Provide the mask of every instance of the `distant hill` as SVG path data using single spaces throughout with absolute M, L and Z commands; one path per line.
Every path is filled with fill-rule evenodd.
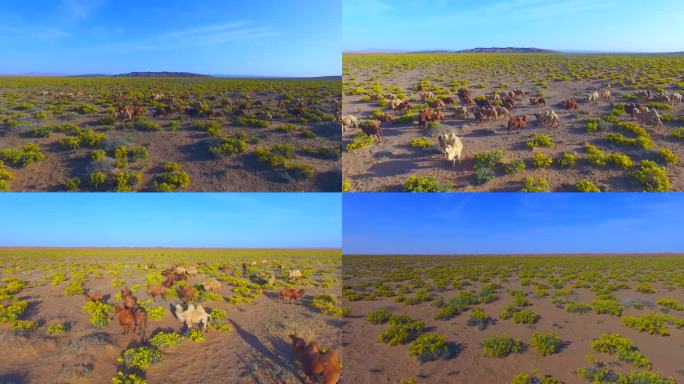
M 212 76 L 206 75 L 187 72 L 169 72 L 163 71 L 161 72 L 133 72 L 122 74 L 113 75 L 112 77 L 210 77 Z
M 467 49 L 463 50 L 455 51 L 457 53 L 557 53 L 557 51 L 550 50 L 537 48 L 508 47 L 498 47 L 482 48 L 478 47 L 478 48 Z
M 352 51 L 346 51 L 343 53 L 352 54 L 381 54 L 385 53 L 388 54 L 392 53 L 399 54 L 403 53 L 420 54 L 434 54 L 457 53 L 557 53 L 557 51 L 535 48 L 507 47 L 495 47 L 485 48 L 479 47 L 477 48 L 458 50 L 425 50 L 413 51 L 384 49 L 371 49 Z

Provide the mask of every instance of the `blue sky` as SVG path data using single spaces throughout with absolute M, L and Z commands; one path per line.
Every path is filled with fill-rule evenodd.
M 188 193 L 153 194 L 72 193 L 9 193 L 0 197 L 0 246 L 80 246 L 175 247 L 304 248 L 341 247 L 341 198 L 339 194 L 313 193 Z
M 343 250 L 345 254 L 403 254 L 540 253 L 612 253 L 684 252 L 684 194 L 611 193 L 589 194 L 565 193 L 539 194 L 511 193 L 468 193 L 422 194 L 354 193 L 343 195 Z
M 415 50 L 444 49 L 461 49 L 498 46 L 532 47 L 561 50 L 645 52 L 684 51 L 684 1 L 678 0 L 645 1 L 641 0 L 343 0 L 343 50 L 384 49 Z
M 197 1 L 168 0 L 162 1 L 116 0 L 31 0 L 0 2 L 0 49 L 3 53 L 0 62 L 0 73 L 8 74 L 41 73 L 68 74 L 101 73 L 110 74 L 134 71 L 185 71 L 209 74 L 284 76 L 306 76 L 339 75 L 341 71 L 341 1 L 299 0 L 266 0 L 244 1 L 207 0 Z

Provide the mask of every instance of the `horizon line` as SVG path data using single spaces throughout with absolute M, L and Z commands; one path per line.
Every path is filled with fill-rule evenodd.
M 330 75 L 293 76 L 277 75 L 251 75 L 225 74 L 211 74 L 177 71 L 131 71 L 123 73 L 112 73 L 108 74 L 102 73 L 76 73 L 72 74 L 56 73 L 29 72 L 25 73 L 0 73 L 0 77 L 83 77 L 104 77 L 156 77 L 180 77 L 184 78 L 201 77 L 226 78 L 239 78 L 270 79 L 312 79 L 321 78 L 342 77 L 342 74 Z M 186 73 L 196 76 L 124 76 L 134 73 Z
M 452 257 L 475 256 L 583 256 L 615 256 L 632 255 L 636 256 L 643 255 L 680 255 L 684 256 L 684 251 L 674 251 L 670 252 L 569 252 L 547 253 L 429 253 L 419 254 L 375 253 L 343 253 L 343 256 L 367 256 L 371 257 L 380 256 L 439 256 Z
M 325 249 L 334 250 L 341 249 L 341 247 L 211 247 L 189 246 L 28 246 L 6 245 L 0 245 L 0 250 L 9 249 L 208 249 L 231 250 L 260 250 L 271 249 L 278 250 L 282 249 L 299 250 L 321 250 Z
M 573 53 L 596 54 L 684 54 L 684 49 L 671 51 L 621 51 L 599 50 L 563 49 L 552 49 L 528 47 L 495 47 L 485 48 L 479 47 L 477 48 L 455 49 L 416 49 L 412 50 L 398 49 L 350 49 L 342 50 L 342 54 L 371 54 L 375 53 L 380 54 L 401 54 L 439 52 L 448 53 L 495 53 L 543 54 L 569 54 Z M 536 49 L 546 51 L 544 52 L 465 52 L 476 49 Z

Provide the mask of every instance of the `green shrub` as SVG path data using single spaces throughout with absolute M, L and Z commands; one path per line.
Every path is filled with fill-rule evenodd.
M 446 339 L 447 338 L 430 333 L 418 336 L 409 346 L 409 352 L 411 356 L 416 357 L 421 362 L 437 360 L 437 359 L 446 358 L 449 356 L 449 351 Z
M 132 191 L 132 187 L 139 183 L 142 177 L 142 172 L 126 171 L 120 171 L 113 175 L 113 181 L 115 186 L 114 189 L 117 192 L 128 192 Z
M 168 162 L 163 165 L 163 172 L 161 176 L 161 182 L 154 181 L 154 184 L 157 191 L 162 192 L 171 192 L 185 189 L 189 186 L 190 178 L 187 172 L 183 171 L 180 164 L 175 162 Z
M 48 137 L 52 134 L 54 130 L 54 126 L 41 126 L 43 127 L 38 127 L 34 128 L 31 132 L 31 136 L 33 137 L 40 138 Z
M 470 311 L 470 315 L 467 321 L 467 325 L 472 326 L 477 326 L 479 330 L 484 330 L 489 324 L 493 322 L 493 319 L 486 314 L 482 309 L 478 308 L 474 308 L 474 309 Z
M 584 144 L 584 148 L 587 152 L 587 159 L 590 164 L 597 166 L 602 167 L 606 166 L 606 157 L 604 153 L 596 147 L 590 144 Z
M 644 368 L 651 369 L 652 365 L 645 356 L 640 353 L 636 347 L 633 347 L 630 340 L 614 333 L 604 333 L 599 338 L 594 340 L 591 344 L 591 348 L 596 351 L 599 352 L 611 354 L 617 354 L 619 360 L 627 362 L 638 368 Z
M 564 308 L 567 312 L 576 313 L 585 313 L 590 311 L 592 307 L 588 305 L 583 303 L 575 302 L 567 302 L 564 307 Z
M 410 176 L 404 185 L 404 192 L 445 192 L 449 189 L 445 186 L 439 184 L 435 176 L 430 175 L 425 177 Z
M 268 128 L 270 124 L 268 121 L 242 116 L 235 119 L 234 124 L 238 126 L 246 127 L 263 128 Z
M 204 335 L 201 330 L 193 328 L 189 332 L 189 338 L 194 342 L 200 343 L 205 341 L 206 340 Z
M 635 285 L 635 290 L 642 293 L 652 294 L 655 293 L 655 290 L 650 284 L 646 283 L 641 283 L 636 286 Z
M 484 353 L 489 357 L 495 357 L 502 358 L 507 356 L 512 353 L 521 353 L 523 349 L 523 343 L 513 338 L 500 336 L 495 336 L 483 340 L 482 343 Z
M 344 318 L 349 312 L 348 309 L 339 307 L 337 301 L 333 296 L 329 295 L 315 295 L 310 304 L 312 307 L 317 309 L 323 314 L 340 318 Z
M 94 172 L 90 174 L 89 179 L 89 183 L 91 187 L 95 189 L 99 189 L 100 187 L 106 183 L 106 179 L 107 179 L 106 175 L 100 172 Z
M 5 161 L 15 166 L 29 167 L 33 162 L 45 160 L 45 156 L 42 152 L 40 145 L 32 143 L 28 143 L 21 147 L 12 148 L 8 148 L 0 150 L 0 160 Z
M 594 133 L 599 131 L 600 129 L 600 124 L 598 119 L 592 119 L 588 120 L 585 126 L 585 131 L 588 133 Z
M 580 179 L 575 185 L 576 191 L 581 192 L 601 192 L 601 190 L 594 183 L 590 181 L 585 179 Z
M 618 153 L 611 153 L 607 158 L 607 162 L 618 168 L 623 169 L 628 169 L 633 167 L 633 162 L 629 156 L 624 154 Z
M 169 346 L 174 346 L 179 344 L 183 342 L 183 336 L 178 333 L 174 331 L 166 333 L 162 331 L 157 333 L 150 338 L 150 343 L 154 346 L 158 348 Z
M 567 152 L 566 152 L 561 155 L 557 161 L 562 168 L 571 168 L 575 166 L 576 161 L 576 157 L 573 153 Z
M 38 325 L 36 322 L 25 320 L 17 320 L 13 322 L 12 321 L 11 328 L 12 330 L 19 333 L 23 333 L 31 331 L 37 329 Z
M 494 169 L 485 167 L 476 167 L 474 172 L 475 180 L 476 184 L 484 184 L 494 179 L 496 176 Z
M 547 356 L 559 352 L 561 348 L 562 344 L 560 337 L 554 333 L 543 333 L 535 332 L 532 337 L 531 344 L 542 356 Z
M 143 160 L 148 158 L 149 154 L 147 148 L 143 146 L 134 146 L 130 148 L 129 149 L 128 156 L 130 160 L 134 162 L 138 160 Z
M 623 115 L 624 113 L 624 109 L 619 107 L 615 108 L 614 108 L 610 111 L 610 115 L 618 117 Z
M 532 164 L 537 168 L 546 168 L 550 167 L 553 163 L 553 158 L 546 154 L 542 152 L 537 152 L 532 158 Z
M 232 155 L 240 153 L 246 152 L 248 148 L 248 145 L 245 139 L 240 137 L 221 137 L 222 143 L 217 146 L 212 146 L 208 149 L 213 155 L 218 156 L 222 154 Z
M 672 109 L 672 105 L 664 103 L 654 102 L 650 102 L 645 106 L 651 109 L 667 110 L 671 110 Z
M 670 298 L 660 298 L 656 300 L 657 304 L 662 306 L 667 309 L 671 310 L 680 311 L 684 310 L 684 307 L 678 300 Z
M 433 142 L 423 137 L 418 137 L 420 138 L 415 138 L 410 141 L 410 146 L 413 148 L 421 149 L 425 149 L 429 148 L 433 146 Z
M 134 348 L 130 348 L 124 351 L 123 356 L 123 362 L 129 367 L 139 369 L 144 371 L 151 367 L 152 365 L 161 363 L 162 359 L 162 354 L 158 349 L 147 346 L 141 346 Z
M 598 352 L 608 353 L 612 354 L 617 352 L 618 350 L 631 348 L 631 341 L 628 339 L 620 336 L 620 335 L 612 333 L 603 333 L 599 338 L 592 341 L 591 346 L 592 349 Z
M 684 139 L 684 127 L 680 127 L 673 130 L 672 133 L 673 137 L 674 137 L 681 140 L 682 139 Z
M 114 150 L 115 166 L 117 168 L 123 168 L 127 166 L 128 166 L 128 147 L 124 146 L 119 147 Z
M 527 146 L 530 148 L 543 147 L 552 147 L 555 145 L 552 139 L 547 135 L 536 135 L 532 140 L 527 142 Z
M 112 378 L 113 384 L 147 384 L 147 381 L 137 375 L 133 373 L 129 373 L 127 374 L 118 370 L 116 377 Z
M 372 323 L 373 324 L 384 324 L 388 322 L 392 316 L 392 315 L 387 309 L 381 308 L 381 309 L 374 311 L 372 311 L 368 312 L 367 317 L 368 321 Z
M 133 128 L 144 131 L 160 131 L 162 130 L 162 126 L 158 123 L 141 119 L 139 119 L 133 122 Z
M 500 164 L 504 156 L 504 150 L 492 150 L 478 153 L 474 155 L 473 159 L 475 168 L 489 168 L 493 169 L 499 164 Z
M 289 132 L 296 131 L 300 129 L 297 125 L 288 123 L 286 124 L 282 124 L 276 128 L 277 131 L 284 132 Z
M 663 162 L 666 164 L 678 164 L 680 160 L 680 156 L 676 153 L 667 148 L 662 147 L 664 148 L 662 148 L 658 150 L 658 154 Z
M 64 296 L 82 295 L 84 292 L 84 288 L 81 281 L 77 281 L 75 280 L 69 282 L 64 289 Z
M 19 320 L 19 317 L 25 312 L 28 307 L 28 302 L 26 301 L 17 300 L 8 305 L 0 305 L 0 322 L 7 323 L 13 323 Z
M 548 192 L 550 187 L 547 180 L 543 177 L 536 177 L 538 178 L 531 177 L 527 177 L 523 179 L 523 187 L 520 192 Z
M 66 149 L 75 150 L 80 148 L 80 139 L 76 137 L 64 137 L 59 140 L 59 144 Z
M 43 112 L 37 112 L 33 114 L 34 118 L 42 120 L 47 118 L 48 116 L 48 114 Z
M 657 165 L 654 161 L 648 160 L 642 160 L 639 165 L 639 169 L 634 171 L 631 175 L 641 183 L 645 191 L 650 192 L 662 192 L 671 190 L 671 185 L 665 169 Z
M 674 323 L 674 318 L 671 316 L 662 314 L 650 313 L 637 316 L 627 316 L 623 317 L 623 323 L 629 328 L 633 328 L 640 332 L 644 332 L 649 334 L 653 334 L 667 336 L 670 334 L 667 325 Z
M 374 143 L 375 141 L 373 137 L 369 136 L 362 132 L 357 132 L 354 137 L 352 141 L 346 147 L 347 152 L 350 152 L 354 150 L 368 146 Z
M 286 163 L 285 168 L 288 174 L 292 177 L 296 179 L 309 179 L 313 177 L 316 173 L 315 168 L 311 165 L 298 161 L 290 161 Z
M 58 323 L 52 325 L 48 327 L 47 332 L 48 334 L 55 335 L 60 335 L 65 334 L 70 330 L 70 326 L 68 324 L 64 323 Z
M 666 378 L 660 374 L 655 372 L 641 370 L 643 371 L 639 371 L 630 373 L 626 379 L 629 384 L 677 384 L 676 380 L 670 378 Z
M 100 302 L 92 302 L 88 301 L 82 309 L 90 314 L 90 322 L 97 327 L 102 327 L 106 326 L 110 323 L 111 319 L 111 314 L 113 310 L 112 306 L 108 304 Z
M 77 113 L 82 114 L 91 114 L 97 112 L 98 108 L 94 105 L 86 104 L 81 104 L 74 108 L 74 109 Z
M 513 160 L 505 165 L 504 169 L 506 174 L 514 174 L 522 172 L 526 169 L 526 166 L 524 160 L 520 159 L 515 159 L 517 160 Z
M 598 314 L 609 314 L 615 316 L 621 316 L 622 312 L 622 308 L 619 302 L 615 300 L 595 300 L 591 303 L 594 311 Z
M 68 191 L 75 191 L 79 189 L 80 183 L 80 179 L 77 177 L 72 177 L 74 178 L 70 178 L 65 181 L 65 189 Z
M 391 345 L 404 344 L 415 340 L 425 327 L 425 322 L 418 320 L 414 320 L 404 315 L 395 316 L 390 317 L 389 324 L 389 329 L 379 336 L 379 340 L 384 343 Z
M 533 312 L 529 310 L 523 310 L 513 313 L 512 318 L 515 324 L 535 324 L 538 320 L 538 315 Z
M 20 102 L 15 104 L 15 108 L 18 110 L 22 110 L 24 111 L 31 110 L 35 107 L 34 106 L 32 103 L 26 102 Z
M 100 161 L 105 159 L 106 157 L 106 152 L 103 150 L 96 150 L 92 151 L 90 156 L 91 160 L 96 161 Z

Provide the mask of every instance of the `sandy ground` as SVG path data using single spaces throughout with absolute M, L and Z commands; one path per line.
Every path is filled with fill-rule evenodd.
M 499 320 L 498 315 L 512 297 L 506 290 L 518 288 L 531 293 L 535 288 L 521 286 L 518 278 L 512 277 L 508 283 L 503 283 L 499 299 L 489 304 L 477 305 L 496 321 L 484 330 L 466 324 L 470 312 L 463 313 L 450 320 L 433 320 L 438 309 L 429 302 L 416 305 L 397 303 L 391 298 L 382 298 L 371 301 L 344 302 L 353 311 L 343 328 L 345 361 L 354 369 L 347 370 L 346 379 L 361 383 L 392 383 L 413 378 L 419 383 L 445 383 L 449 382 L 507 384 L 519 373 L 550 375 L 566 383 L 584 382 L 576 373 L 578 368 L 590 366 L 585 360 L 586 354 L 591 354 L 614 370 L 626 374 L 637 369 L 611 355 L 591 351 L 590 342 L 605 332 L 617 333 L 632 340 L 633 344 L 653 363 L 653 371 L 672 377 L 680 383 L 684 378 L 684 364 L 680 358 L 684 350 L 684 331 L 671 327 L 671 336 L 650 335 L 625 327 L 619 317 L 591 312 L 583 314 L 571 313 L 552 304 L 551 297 L 535 298 L 533 294 L 527 295 L 532 304 L 529 308 L 541 317 L 535 325 L 519 325 L 510 320 Z M 367 312 L 384 307 L 394 314 L 402 314 L 425 321 L 429 328 L 428 332 L 446 336 L 453 354 L 449 359 L 423 363 L 408 354 L 408 345 L 391 346 L 378 341 L 378 336 L 388 328 L 387 324 L 373 325 L 366 318 Z M 512 354 L 504 358 L 490 358 L 483 354 L 480 342 L 484 339 L 496 335 L 513 337 L 526 343 L 526 348 L 522 354 Z M 560 352 L 543 358 L 529 343 L 534 332 L 556 332 L 565 344 Z M 669 297 L 684 301 L 682 289 L 668 290 L 658 283 L 653 283 L 657 293 L 644 294 L 631 290 L 617 290 L 616 295 L 621 302 L 637 298 L 652 302 L 661 297 Z M 375 277 L 348 277 L 348 270 L 353 263 L 344 258 L 344 285 L 362 282 L 378 282 L 390 277 L 391 267 L 384 274 L 374 271 Z M 588 289 L 574 289 L 573 300 L 587 303 L 596 298 Z M 623 311 L 623 316 L 649 312 L 659 312 L 656 307 L 639 310 L 628 308 Z M 450 289 L 434 292 L 447 300 L 456 296 L 457 290 Z M 465 288 L 477 292 L 481 284 L 476 283 Z M 675 316 L 682 318 L 680 312 L 673 312 Z M 627 281 L 632 286 L 635 281 Z M 405 296 L 412 296 L 413 291 Z
M 174 382 L 195 383 L 300 383 L 303 376 L 300 368 L 294 361 L 288 334 L 295 333 L 314 339 L 326 348 L 338 348 L 342 340 L 338 320 L 309 306 L 312 296 L 319 294 L 329 294 L 339 297 L 339 281 L 336 264 L 316 265 L 323 271 L 314 275 L 314 280 L 324 277 L 332 279 L 333 283 L 329 288 L 304 286 L 306 293 L 301 302 L 292 304 L 279 301 L 276 290 L 266 291 L 251 303 L 237 304 L 213 301 L 202 304 L 208 310 L 219 308 L 227 310 L 227 322 L 234 330 L 230 332 L 222 332 L 212 329 L 205 333 L 206 340 L 200 344 L 186 339 L 179 345 L 162 348 L 163 362 L 146 370 L 143 376 L 149 384 Z M 29 281 L 31 285 L 20 292 L 19 299 L 29 301 L 29 310 L 20 318 L 37 322 L 40 327 L 24 335 L 11 331 L 6 323 L 0 325 L 0 383 L 109 383 L 123 367 L 116 362 L 126 348 L 142 345 L 140 336 L 121 335 L 122 330 L 115 319 L 107 326 L 98 329 L 89 322 L 89 315 L 82 308 L 85 303 L 84 296 L 63 296 L 64 283 L 54 287 L 43 279 L 46 273 L 28 271 L 11 275 Z M 147 337 L 160 330 L 181 332 L 182 326 L 172 314 L 170 306 L 180 301 L 176 298 L 168 298 L 167 303 L 158 299 L 156 304 L 166 308 L 163 318 L 158 321 L 148 321 Z M 114 296 L 120 289 L 111 287 L 112 279 L 106 275 L 102 278 L 88 278 L 84 285 L 87 289 L 100 291 L 110 296 L 108 303 L 118 303 Z M 63 336 L 51 336 L 46 331 L 48 326 L 60 322 L 71 323 L 71 330 Z M 133 270 L 130 276 L 124 277 L 127 286 L 144 283 L 146 272 Z M 232 286 L 223 282 L 221 296 L 226 297 L 232 294 Z M 189 279 L 192 284 L 204 282 L 209 276 L 200 274 Z M 148 297 L 143 288 L 135 294 L 141 301 Z
M 35 163 L 27 168 L 11 168 L 16 175 L 10 186 L 11 191 L 63 191 L 65 180 L 78 176 L 81 180 L 81 190 L 89 191 L 88 178 L 93 168 L 89 157 L 92 149 L 67 150 L 59 145 L 59 139 L 67 135 L 63 133 L 53 133 L 47 138 L 35 138 L 30 136 L 30 130 L 34 127 L 69 121 L 83 128 L 93 128 L 96 133 L 104 133 L 108 139 L 132 146 L 145 146 L 150 158 L 129 163 L 129 169 L 143 172 L 142 181 L 133 190 L 154 191 L 154 181 L 158 181 L 163 171 L 161 166 L 167 162 L 178 162 L 190 177 L 190 184 L 186 191 L 209 191 L 213 192 L 236 191 L 339 191 L 341 187 L 341 159 L 324 158 L 302 152 L 302 147 L 323 148 L 338 148 L 340 140 L 339 125 L 333 122 L 307 123 L 303 124 L 286 119 L 275 118 L 268 129 L 233 126 L 232 116 L 218 116 L 216 120 L 222 124 L 224 137 L 243 131 L 254 137 L 259 143 L 250 143 L 247 152 L 231 156 L 225 155 L 217 157 L 209 152 L 209 146 L 220 144 L 220 140 L 210 137 L 206 132 L 191 128 L 194 124 L 208 120 L 174 113 L 166 117 L 152 118 L 153 108 L 147 107 L 145 120 L 162 124 L 163 130 L 158 132 L 142 131 L 130 128 L 122 128 L 120 122 L 113 126 L 94 125 L 95 121 L 107 115 L 103 112 L 87 115 L 68 114 L 68 118 L 51 116 L 43 120 L 28 117 L 28 122 L 20 128 L 9 128 L 0 123 L 0 149 L 19 146 L 28 143 L 40 143 L 46 156 L 45 160 Z M 311 165 L 317 171 L 311 179 L 296 179 L 281 171 L 273 170 L 260 164 L 254 151 L 258 148 L 269 147 L 278 143 L 293 144 L 297 151 L 292 160 Z M 34 96 L 38 89 L 28 89 L 26 99 L 36 104 L 30 114 L 44 110 L 53 96 Z M 277 107 L 276 94 L 262 94 L 257 98 L 274 111 Z M 331 98 L 326 96 L 319 108 L 326 113 L 335 114 L 335 108 Z M 300 130 L 281 132 L 276 130 L 280 125 L 294 123 Z M 83 103 L 92 104 L 93 100 L 84 96 L 71 101 L 74 106 Z M 316 136 L 308 139 L 301 132 L 305 129 L 311 130 Z M 4 114 L 10 115 L 12 111 L 8 106 L 4 111 L 0 106 L 0 121 Z M 173 131 L 169 130 L 168 125 L 173 120 L 180 125 Z M 109 157 L 113 157 L 113 147 L 107 151 Z
M 533 95 L 543 91 L 547 106 L 531 106 L 527 96 L 519 102 L 514 115 L 526 115 L 531 123 L 521 132 L 508 134 L 506 128 L 507 120 L 477 123 L 471 114 L 467 119 L 456 118 L 447 110 L 447 118 L 440 130 L 454 131 L 463 142 L 463 160 L 454 167 L 439 153 L 436 137 L 439 132 L 421 132 L 417 122 L 384 125 L 384 141 L 343 154 L 343 178 L 349 182 L 351 191 L 401 191 L 408 177 L 434 175 L 440 182 L 448 185 L 451 191 L 518 191 L 522 188 L 521 180 L 528 176 L 544 176 L 548 181 L 552 191 L 575 191 L 574 184 L 581 179 L 589 179 L 605 191 L 642 191 L 641 186 L 625 171 L 609 167 L 603 168 L 592 166 L 583 159 L 585 152 L 582 147 L 586 143 L 594 144 L 607 153 L 620 152 L 629 155 L 636 164 L 639 160 L 656 158 L 652 150 L 643 150 L 635 147 L 614 145 L 602 138 L 606 133 L 588 134 L 584 129 L 586 119 L 608 115 L 614 103 L 627 102 L 620 94 L 634 91 L 625 87 L 613 86 L 613 101 L 586 102 L 587 92 L 606 85 L 606 80 L 550 82 L 547 90 L 534 85 L 531 80 L 506 74 L 486 78 L 487 87 L 480 89 L 469 87 L 473 97 L 491 93 L 499 83 L 510 83 L 509 89 L 520 88 Z M 508 175 L 498 169 L 496 178 L 482 185 L 475 184 L 472 157 L 477 153 L 501 148 L 505 153 L 505 161 L 524 159 L 528 168 L 523 173 Z M 525 145 L 534 135 L 549 135 L 556 144 L 553 148 L 542 148 L 543 152 L 555 158 L 565 152 L 575 153 L 578 158 L 576 167 L 567 171 L 555 165 L 547 169 L 535 169 L 530 160 L 534 153 Z M 385 85 L 395 85 L 403 88 L 415 104 L 421 102 L 414 84 L 440 74 L 437 70 L 410 69 L 389 77 L 373 78 Z M 671 131 L 683 124 L 675 120 L 665 123 L 663 128 L 646 127 L 658 149 L 663 145 L 683 157 L 684 147 L 681 141 L 672 137 Z M 343 98 L 343 113 L 356 116 L 362 120 L 370 119 L 373 109 L 381 108 L 374 102 L 360 102 L 362 96 L 345 94 Z M 547 128 L 538 126 L 533 114 L 553 109 L 559 115 L 561 127 Z M 667 166 L 673 190 L 684 191 L 684 164 Z M 348 69 L 344 82 L 352 76 L 359 82 L 369 81 L 376 75 L 373 71 Z M 435 147 L 427 150 L 415 149 L 409 146 L 411 139 L 425 137 L 435 142 Z M 481 83 L 483 74 L 473 70 L 458 77 L 476 84 Z M 579 111 L 565 111 L 559 103 L 573 97 L 579 104 Z M 358 130 L 353 129 L 343 133 L 343 145 L 347 145 Z M 677 116 L 684 113 L 684 106 L 680 105 L 673 110 L 662 112 Z M 436 85 L 449 88 L 450 76 L 441 82 L 431 81 Z M 621 116 L 620 121 L 631 121 L 630 117 Z M 392 113 L 389 107 L 385 111 Z

